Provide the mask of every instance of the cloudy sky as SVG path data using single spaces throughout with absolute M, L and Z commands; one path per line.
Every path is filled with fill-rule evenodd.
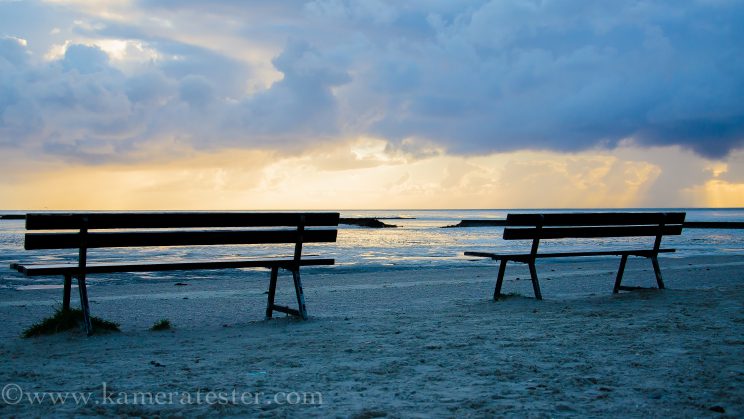
M 0 207 L 7 209 L 234 209 L 477 208 L 744 206 L 744 2 L 733 0 L 606 1 L 550 0 L 317 0 L 313 1 L 191 0 L 0 0 Z

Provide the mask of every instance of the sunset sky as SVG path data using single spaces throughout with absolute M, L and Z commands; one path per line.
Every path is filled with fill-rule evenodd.
M 645 207 L 744 207 L 744 2 L 735 0 L 603 1 L 500 0 L 488 1 L 415 0 L 213 1 L 177 0 L 0 0 L 0 209 L 315 209 Z

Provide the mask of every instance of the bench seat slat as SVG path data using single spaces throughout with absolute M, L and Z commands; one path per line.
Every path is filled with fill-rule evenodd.
M 657 236 L 661 229 L 662 235 L 680 235 L 682 232 L 682 225 L 663 226 L 660 230 L 659 226 L 633 226 L 582 227 L 548 227 L 539 229 L 537 228 L 504 228 L 503 240 L 505 240 L 550 239 L 573 238 L 594 238 L 627 237 Z
M 537 258 L 576 257 L 585 256 L 604 256 L 602 255 L 613 256 L 629 255 L 638 256 L 651 256 L 655 251 L 642 248 L 637 250 L 620 250 L 598 251 L 550 253 L 539 253 L 534 256 Z M 531 257 L 530 253 L 518 254 L 502 254 L 482 252 L 465 252 L 465 256 L 487 257 L 495 260 L 504 259 L 520 261 L 528 261 Z M 659 249 L 658 253 L 673 253 L 677 249 Z
M 99 273 L 146 272 L 177 270 L 200 270 L 255 267 L 284 267 L 307 266 L 335 265 L 335 259 L 321 258 L 307 257 L 297 262 L 290 258 L 264 259 L 249 259 L 216 261 L 212 260 L 167 262 L 110 263 L 103 262 L 87 264 L 86 272 L 90 274 Z M 38 276 L 75 274 L 78 269 L 77 263 L 34 264 L 13 263 L 10 267 L 28 276 Z
M 241 213 L 229 212 L 217 213 L 213 212 L 205 213 L 186 212 L 170 213 L 86 213 L 26 214 L 26 230 L 50 230 L 79 229 L 85 226 L 90 229 L 160 228 L 236 227 L 296 226 L 301 224 L 313 227 L 338 226 L 339 213 Z M 302 217 L 304 217 L 304 222 L 300 223 Z
M 507 214 L 507 225 L 512 226 L 533 226 L 540 224 L 547 226 L 598 226 L 621 225 L 644 225 L 653 224 L 658 225 L 663 222 L 665 224 L 683 224 L 686 214 L 682 212 L 656 213 L 637 213 L 615 212 L 609 212 L 605 213 L 559 213 L 537 214 Z
M 122 232 L 91 232 L 86 235 L 86 248 L 123 247 L 180 246 L 207 245 L 267 244 L 294 243 L 298 241 L 300 233 L 295 230 L 214 230 L 210 231 Z M 25 238 L 25 250 L 44 249 L 69 249 L 81 247 L 81 235 L 77 233 L 26 233 Z M 319 229 L 317 230 L 305 230 L 302 234 L 302 243 L 321 242 L 336 242 L 337 230 Z
M 465 256 L 469 256 L 489 258 L 496 260 L 504 258 L 512 260 L 524 260 L 526 261 L 530 259 L 531 254 L 498 254 L 494 253 L 482 252 L 467 251 L 463 253 Z

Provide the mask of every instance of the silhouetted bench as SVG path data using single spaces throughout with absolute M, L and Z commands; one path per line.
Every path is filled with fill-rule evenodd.
M 500 261 L 499 269 L 494 294 L 494 301 L 500 296 L 506 265 L 510 261 L 528 264 L 536 300 L 542 299 L 535 265 L 536 259 L 543 258 L 597 256 L 615 255 L 622 256 L 613 291 L 636 289 L 638 287 L 623 287 L 621 283 L 628 256 L 637 256 L 651 259 L 658 287 L 663 290 L 664 286 L 658 260 L 658 253 L 674 253 L 675 249 L 661 249 L 662 236 L 681 234 L 686 213 L 675 212 L 673 213 L 565 213 L 529 214 L 508 214 L 503 235 L 503 240 L 532 240 L 530 253 L 510 254 L 500 254 L 480 252 L 465 252 L 466 256 L 485 257 Z M 646 248 L 637 249 L 597 250 L 591 251 L 538 253 L 538 248 L 541 240 L 563 239 L 570 238 L 593 239 L 632 237 L 645 237 L 655 237 L 655 241 Z
M 302 257 L 303 244 L 336 242 L 339 213 L 119 213 L 27 214 L 26 219 L 26 230 L 55 230 L 44 232 L 27 232 L 25 236 L 25 250 L 59 249 L 77 249 L 77 263 L 13 263 L 10 267 L 28 276 L 62 275 L 64 279 L 63 309 L 69 310 L 72 277 L 77 279 L 86 332 L 92 333 L 85 277 L 92 274 L 240 268 L 261 267 L 271 269 L 266 317 L 271 319 L 273 310 L 307 319 L 307 315 L 300 275 L 300 266 L 334 265 L 334 259 L 314 257 Z M 94 262 L 88 260 L 88 249 L 134 247 L 200 246 L 231 245 L 271 245 L 286 244 L 287 257 L 244 257 L 225 260 L 181 260 Z M 298 310 L 274 303 L 279 268 L 292 272 Z

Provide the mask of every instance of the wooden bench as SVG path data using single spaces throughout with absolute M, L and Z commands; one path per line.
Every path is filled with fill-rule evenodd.
M 628 256 L 637 256 L 651 259 L 658 287 L 663 290 L 664 286 L 657 255 L 676 251 L 675 249 L 661 248 L 662 236 L 681 234 L 686 213 L 678 212 L 668 213 L 557 213 L 535 214 L 508 214 L 503 235 L 503 240 L 532 240 L 530 253 L 508 254 L 500 254 L 480 252 L 465 252 L 466 256 L 485 257 L 500 261 L 499 269 L 494 294 L 494 301 L 500 297 L 506 265 L 510 261 L 527 264 L 530 272 L 535 298 L 542 299 L 535 263 L 540 258 L 573 257 L 617 255 L 621 257 L 613 291 L 636 289 L 638 287 L 623 287 L 621 283 Z M 624 237 L 655 237 L 654 241 L 647 248 L 538 253 L 538 248 L 541 240 L 580 238 L 585 239 L 620 238 Z
M 300 266 L 334 265 L 334 259 L 315 257 L 302 257 L 303 244 L 336 242 L 339 213 L 259 213 L 231 212 L 227 213 L 119 213 L 27 214 L 26 229 L 32 231 L 25 234 L 25 250 L 77 249 L 77 262 L 63 263 L 12 263 L 10 267 L 30 277 L 60 275 L 64 277 L 63 310 L 69 310 L 72 278 L 77 278 L 78 287 L 86 332 L 92 332 L 86 282 L 87 276 L 92 274 L 240 268 L 262 267 L 271 269 L 266 317 L 271 319 L 273 310 L 308 319 L 300 275 Z M 275 245 L 286 244 L 287 257 L 244 257 L 225 260 L 172 260 L 147 262 L 134 260 L 110 262 L 89 260 L 89 249 L 135 247 L 254 245 Z M 298 305 L 297 310 L 274 303 L 279 268 L 291 271 Z

